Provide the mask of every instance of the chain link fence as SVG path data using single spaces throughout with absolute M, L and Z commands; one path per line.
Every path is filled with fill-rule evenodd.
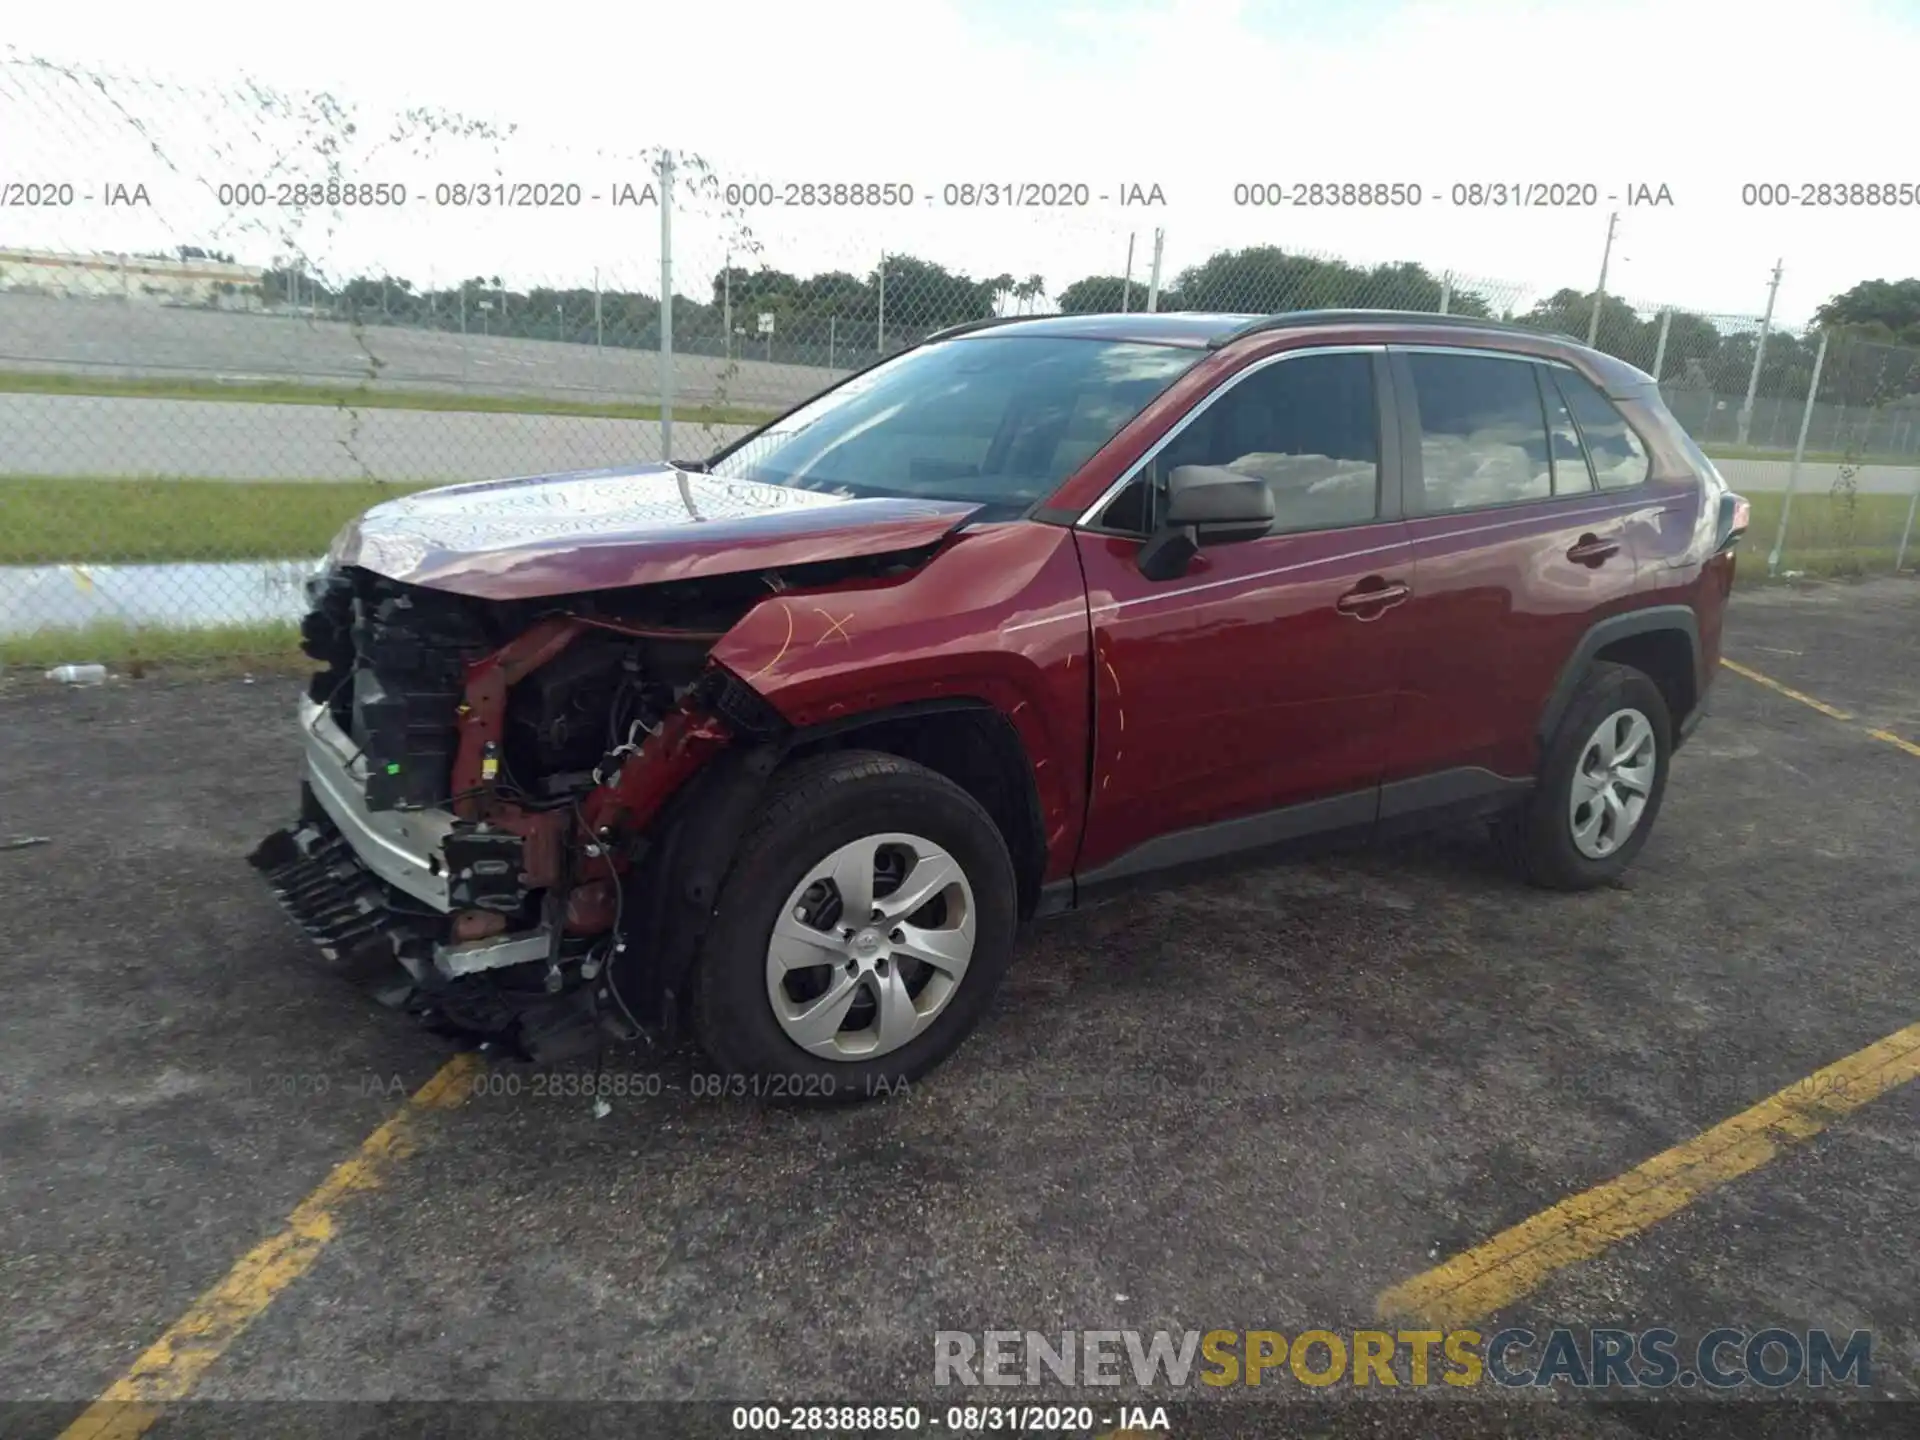
M 699 457 L 851 372 L 949 326 L 994 316 L 1152 309 L 1258 313 L 1326 307 L 1384 308 L 1482 316 L 1582 337 L 1656 375 L 1674 412 L 1756 504 L 1755 534 L 1776 573 L 1865 573 L 1919 560 L 1907 547 L 1920 480 L 1920 350 L 1854 334 L 1796 335 L 1763 319 L 1632 303 L 1573 287 L 1549 290 L 1458 271 L 1308 252 L 1285 242 L 1225 249 L 1170 222 L 1154 196 L 911 176 L 853 182 L 768 176 L 665 145 L 556 143 L 504 123 L 420 107 L 391 112 L 244 83 L 215 91 L 88 73 L 37 61 L 0 61 L 0 133 L 24 137 L 34 169 L 0 180 L 0 664 L 207 656 L 260 659 L 290 652 L 302 580 L 337 528 L 369 505 L 426 485 Z

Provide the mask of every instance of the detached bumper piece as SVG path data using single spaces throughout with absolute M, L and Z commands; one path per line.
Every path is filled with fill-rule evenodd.
M 628 1032 L 600 1013 L 591 983 L 581 983 L 578 965 L 568 967 L 569 984 L 555 988 L 546 932 L 460 945 L 444 944 L 448 919 L 388 886 L 360 860 L 334 823 L 308 796 L 307 819 L 269 835 L 248 857 L 291 918 L 319 950 L 329 970 L 372 993 L 382 1004 L 409 1014 L 431 1031 L 470 1044 L 490 1042 L 520 1059 L 548 1065 L 592 1054 L 608 1035 L 623 1036 Z

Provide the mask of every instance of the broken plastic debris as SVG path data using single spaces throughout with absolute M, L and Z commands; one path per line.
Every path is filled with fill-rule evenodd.
M 91 685 L 103 683 L 107 676 L 106 666 L 99 664 L 65 664 L 52 669 L 45 673 L 48 680 L 66 684 Z
M 592 1113 L 596 1119 L 602 1119 L 611 1114 L 612 1107 L 606 1099 L 595 1097 Z
M 51 843 L 50 837 L 36 836 L 11 837 L 0 842 L 0 851 L 7 851 L 27 848 Z

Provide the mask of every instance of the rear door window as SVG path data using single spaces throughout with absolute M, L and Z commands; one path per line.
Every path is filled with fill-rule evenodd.
M 1535 365 L 1535 369 L 1546 411 L 1553 472 L 1553 493 L 1557 496 L 1590 494 L 1594 487 L 1594 481 L 1580 435 L 1567 406 L 1547 367 Z
M 1546 417 L 1533 363 L 1506 357 L 1413 352 L 1405 356 L 1413 378 L 1421 436 L 1421 467 L 1425 513 L 1442 513 L 1551 498 L 1554 491 Z

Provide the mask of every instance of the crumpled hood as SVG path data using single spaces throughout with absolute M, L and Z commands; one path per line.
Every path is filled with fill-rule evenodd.
M 342 530 L 327 558 L 332 564 L 360 566 L 394 580 L 491 600 L 525 599 L 909 550 L 937 542 L 981 507 L 970 503 L 907 499 L 848 499 L 812 491 L 718 479 L 661 464 L 452 485 L 379 504 Z

